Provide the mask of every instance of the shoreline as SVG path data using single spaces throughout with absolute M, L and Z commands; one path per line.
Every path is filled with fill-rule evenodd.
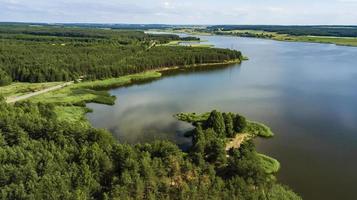
M 310 43 L 329 44 L 333 44 L 337 46 L 353 47 L 357 47 L 357 37 L 340 37 L 318 36 L 312 36 L 308 35 L 302 36 L 297 36 L 284 34 L 280 34 L 273 32 L 268 32 L 262 31 L 258 33 L 254 32 L 250 30 L 236 30 L 236 33 L 227 31 L 228 32 L 196 32 L 167 30 L 166 32 L 170 32 L 176 34 L 189 34 L 193 35 L 212 36 L 227 36 L 247 38 L 253 38 L 270 40 L 286 42 L 297 42 Z M 251 34 L 248 36 L 238 35 L 240 34 L 247 34 L 245 33 Z M 354 41 L 347 41 L 352 40 Z
M 119 77 L 115 78 L 111 78 L 100 80 L 89 81 L 85 81 L 78 83 L 70 82 L 71 84 L 64 83 L 54 86 L 45 88 L 39 91 L 26 93 L 19 96 L 5 96 L 6 99 L 12 102 L 13 99 L 17 99 L 18 101 L 27 100 L 31 100 L 35 99 L 52 92 L 57 92 L 67 88 L 83 88 L 95 90 L 105 90 L 118 87 L 127 86 L 131 84 L 140 83 L 140 82 L 154 79 L 159 78 L 162 76 L 161 72 L 166 72 L 173 71 L 179 69 L 186 69 L 204 67 L 216 67 L 229 65 L 234 64 L 239 64 L 246 59 L 245 57 L 241 59 L 229 60 L 223 62 L 195 64 L 191 65 L 179 66 L 163 67 L 150 70 L 147 70 L 143 72 L 126 75 Z M 12 87 L 12 85 L 0 87 L 2 88 Z M 32 87 L 32 83 L 29 83 L 28 87 Z M 40 83 L 43 84 L 52 83 L 50 82 Z M 56 90 L 52 90 L 51 88 L 56 88 Z M 32 94 L 36 93 L 36 95 Z
M 257 138 L 263 138 L 268 139 L 274 137 L 274 134 L 268 126 L 260 122 L 252 121 L 243 117 L 246 121 L 246 124 L 244 128 L 238 132 L 232 137 L 225 137 L 225 151 L 228 152 L 232 149 L 239 149 L 242 144 L 250 140 L 253 140 Z M 174 115 L 177 120 L 192 124 L 194 126 L 194 124 L 201 124 L 205 123 L 210 116 L 210 111 L 205 113 L 178 113 Z M 270 174 L 274 174 L 278 173 L 281 167 L 280 162 L 276 159 L 267 155 L 261 153 L 257 153 L 259 159 L 259 163 L 264 169 L 266 173 Z M 189 134 L 185 135 L 185 137 L 193 137 L 192 133 L 188 132 Z
M 357 47 L 357 38 L 338 37 L 318 36 L 308 36 L 310 35 L 304 36 L 298 36 L 279 34 L 274 37 L 270 37 L 250 36 L 244 36 L 236 35 L 234 33 L 230 34 L 212 34 L 214 35 L 229 36 L 247 38 L 253 38 L 270 40 L 284 42 L 299 42 L 303 43 L 322 44 L 332 44 L 337 46 L 352 47 Z M 355 40 L 350 43 L 343 41 L 344 40 Z M 265 32 L 266 34 L 270 34 L 270 32 Z M 327 41 L 322 41 L 325 40 Z
M 126 75 L 117 78 L 103 79 L 105 80 L 86 81 L 69 85 L 58 90 L 52 91 L 32 97 L 26 100 L 35 103 L 45 103 L 52 104 L 61 109 L 56 109 L 56 113 L 59 118 L 64 120 L 72 118 L 81 119 L 77 122 L 84 124 L 88 124 L 88 120 L 85 118 L 85 114 L 92 111 L 85 105 L 89 103 L 97 103 L 107 105 L 114 105 L 117 98 L 116 96 L 112 96 L 109 92 L 110 89 L 124 87 L 158 79 L 164 76 L 164 72 L 174 71 L 180 69 L 186 69 L 204 67 L 210 68 L 211 67 L 224 67 L 230 65 L 243 63 L 241 62 L 245 60 L 245 57 L 240 59 L 230 60 L 218 63 L 205 63 L 192 65 L 180 66 L 164 67 L 146 71 L 144 72 Z
M 169 67 L 159 68 L 151 71 L 162 72 L 164 72 L 174 70 L 181 69 L 187 69 L 201 67 L 207 67 L 218 66 L 222 66 L 234 64 L 240 64 L 243 62 L 241 61 L 247 60 L 246 58 L 242 58 L 242 60 L 239 59 L 226 61 L 217 63 L 211 63 L 193 64 L 193 65 L 177 66 Z

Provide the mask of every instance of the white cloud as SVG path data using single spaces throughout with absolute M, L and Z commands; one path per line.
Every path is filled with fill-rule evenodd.
M 122 23 L 163 23 L 186 24 L 357 24 L 357 0 L 306 0 L 294 1 L 272 0 L 267 1 L 259 0 L 252 0 L 248 1 L 238 0 L 222 0 L 218 1 L 210 0 L 149 0 L 108 0 L 104 1 L 90 0 L 34 0 L 30 1 L 26 0 L 0 0 L 0 21 L 28 21 L 51 22 L 79 22 Z

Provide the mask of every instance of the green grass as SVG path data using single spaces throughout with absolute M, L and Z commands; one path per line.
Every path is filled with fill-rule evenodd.
M 271 174 L 277 173 L 280 169 L 280 165 L 279 161 L 275 159 L 270 157 L 263 154 L 258 154 L 260 162 L 260 164 L 263 168 L 266 173 Z
M 302 200 L 302 198 L 300 197 L 290 189 L 285 186 L 283 186 L 279 184 L 273 184 L 273 185 L 267 194 L 267 195 L 266 199 L 273 200 Z
M 202 114 L 190 113 L 179 113 L 175 115 L 174 115 L 178 120 L 190 123 L 198 122 L 202 122 L 206 121 L 209 117 L 210 116 L 210 112 L 207 112 Z
M 247 124 L 245 128 L 240 132 L 245 133 L 247 133 L 254 137 L 260 137 L 269 138 L 274 136 L 274 134 L 269 127 L 261 123 L 247 120 Z M 207 120 L 210 114 L 210 112 L 206 112 L 206 113 L 199 114 L 195 113 L 179 113 L 174 116 L 179 120 L 191 123 L 198 122 L 203 122 Z
M 270 128 L 263 124 L 256 122 L 251 121 L 247 121 L 247 126 L 240 132 L 245 133 L 246 136 L 244 140 L 253 139 L 251 138 L 258 137 L 262 137 L 269 138 L 274 136 L 272 135 L 274 135 L 270 129 Z M 266 173 L 271 174 L 277 173 L 279 171 L 280 167 L 280 163 L 275 159 L 265 155 L 261 154 L 258 153 L 260 164 Z M 178 120 L 183 121 L 190 123 L 201 123 L 205 121 L 209 118 L 211 112 L 207 112 L 202 114 L 190 113 L 180 113 L 175 115 L 175 116 Z M 233 141 L 231 140 L 227 140 L 227 142 Z M 186 136 L 190 136 L 188 133 Z M 240 136 L 242 136 L 241 133 Z
M 339 37 L 320 37 L 322 36 L 317 37 L 313 36 L 298 36 L 300 37 L 295 37 L 291 39 L 294 41 L 312 42 L 317 43 L 327 43 L 339 45 L 348 46 L 357 46 L 357 38 Z
M 84 82 L 71 85 L 62 89 L 54 91 L 40 95 L 30 98 L 30 101 L 34 102 L 51 103 L 59 104 L 64 105 L 80 105 L 84 106 L 84 103 L 92 102 L 106 104 L 110 105 L 114 104 L 115 98 L 108 93 L 108 91 L 103 91 L 109 88 L 113 88 L 122 86 L 134 83 L 138 81 L 146 80 L 161 77 L 161 73 L 152 71 L 153 72 L 148 72 L 136 74 L 109 79 L 93 81 Z
M 40 90 L 41 90 L 54 86 L 55 86 L 60 84 L 64 82 L 48 82 L 44 83 L 12 83 L 11 85 L 0 87 L 0 96 L 8 97 L 13 96 L 19 96 L 23 95 Z
M 273 32 L 260 31 L 256 30 L 233 30 L 231 31 L 222 31 L 220 32 L 231 33 L 249 33 L 259 35 L 257 34 L 270 35 L 278 35 L 277 33 Z
M 339 45 L 348 46 L 357 46 L 357 37 L 340 37 L 318 36 L 296 36 L 285 34 L 281 34 L 273 32 L 260 31 L 252 30 L 234 30 L 230 31 L 221 31 L 217 33 L 221 33 L 231 35 L 235 35 L 250 34 L 252 37 L 263 38 L 271 39 L 281 41 L 286 41 L 303 42 L 322 43 L 326 43 Z
M 241 30 L 219 31 L 210 33 L 206 32 L 202 32 L 192 29 L 186 28 L 188 29 L 183 29 L 177 30 L 169 29 L 165 30 L 166 32 L 181 33 L 185 33 L 193 35 L 211 35 L 215 33 L 218 34 L 233 35 L 237 35 L 237 36 L 241 35 L 248 34 L 252 37 L 261 38 L 271 39 L 281 41 L 303 42 L 322 43 L 326 43 L 347 46 L 357 46 L 357 37 L 340 37 L 318 36 L 296 36 L 285 34 L 281 34 L 274 32 L 263 31 L 255 30 Z
M 29 100 L 36 103 L 38 102 L 47 103 L 74 105 L 78 104 L 78 105 L 82 104 L 86 102 L 94 102 L 99 100 L 97 99 L 106 98 L 110 98 L 110 96 L 108 92 L 97 91 L 89 89 L 82 88 L 78 88 L 71 86 L 65 88 L 40 95 L 30 98 Z
M 252 121 L 247 121 L 247 125 L 242 132 L 252 134 L 250 135 L 257 136 L 267 138 L 273 137 L 274 135 L 274 134 L 269 127 L 261 123 Z
M 169 41 L 171 42 L 164 44 L 160 44 L 156 46 L 180 46 L 182 42 L 183 43 L 193 43 L 189 45 L 186 46 L 195 47 L 209 48 L 214 47 L 214 45 L 208 44 L 203 44 L 199 42 L 203 42 L 201 41 L 183 41 L 177 40 L 179 41 Z
M 173 41 L 171 41 L 167 43 L 163 44 L 158 44 L 155 46 L 177 46 L 183 41 L 177 40 Z
M 194 35 L 205 35 L 207 36 L 212 35 L 211 33 L 207 32 L 201 32 L 194 29 L 188 28 L 184 28 L 186 29 L 167 29 L 161 30 L 163 29 L 157 30 L 153 29 L 152 31 L 168 32 L 169 33 L 184 33 Z
M 194 43 L 196 44 L 192 44 L 188 46 L 192 47 L 205 48 L 209 48 L 214 47 L 214 45 L 208 44 Z
M 109 79 L 101 80 L 86 82 L 79 83 L 74 85 L 75 88 L 79 88 L 98 89 L 106 89 L 118 87 L 130 84 L 137 82 L 151 79 L 160 78 L 162 74 L 156 71 L 149 71 L 147 72 L 141 73 L 124 76 L 117 78 L 113 78 Z
M 72 123 L 80 123 L 85 126 L 89 126 L 89 123 L 85 117 L 85 114 L 90 111 L 88 108 L 76 106 L 55 106 L 54 113 L 55 111 L 58 120 L 60 121 L 64 121 Z

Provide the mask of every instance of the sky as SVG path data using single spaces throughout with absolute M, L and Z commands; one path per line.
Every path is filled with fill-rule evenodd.
M 150 23 L 161 24 L 281 24 L 279 25 L 330 24 L 357 25 L 357 0 L 0 0 L 0 21 L 5 22 L 32 22 L 63 23 L 127 23 L 146 24 Z

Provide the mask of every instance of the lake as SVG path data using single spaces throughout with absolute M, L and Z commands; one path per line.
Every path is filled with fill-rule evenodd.
M 229 48 L 239 50 L 250 59 L 240 64 L 224 67 L 173 72 L 157 80 L 141 84 L 110 90 L 111 94 L 117 96 L 116 104 L 112 106 L 88 104 L 94 111 L 86 116 L 95 127 L 108 129 L 121 142 L 134 143 L 151 141 L 155 139 L 167 139 L 175 142 L 184 149 L 191 141 L 183 137 L 183 133 L 192 127 L 188 124 L 178 121 L 172 116 L 179 112 L 204 112 L 214 110 L 238 112 L 253 120 L 262 122 L 270 126 L 275 133 L 275 137 L 268 140 L 256 139 L 258 150 L 279 160 L 283 166 L 277 177 L 281 182 L 288 185 L 305 199 L 311 200 L 322 199 L 327 200 L 344 199 L 356 199 L 355 191 L 357 178 L 357 48 L 323 44 L 284 42 L 270 40 L 224 36 L 200 36 L 202 40 L 221 48 Z

